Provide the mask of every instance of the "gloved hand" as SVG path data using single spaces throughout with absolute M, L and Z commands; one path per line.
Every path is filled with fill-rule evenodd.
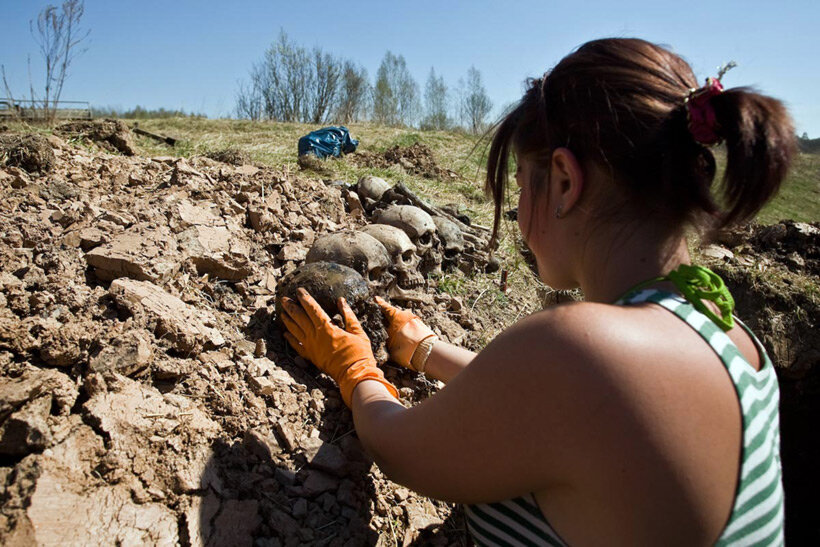
M 424 365 L 429 354 L 429 349 L 425 355 L 417 355 L 414 362 L 413 357 L 422 342 L 426 341 L 431 346 L 438 338 L 432 330 L 424 324 L 420 318 L 411 312 L 393 306 L 381 298 L 377 296 L 376 301 L 388 320 L 387 332 L 388 336 L 387 346 L 391 359 L 395 362 L 405 367 L 418 372 L 424 372 Z
M 282 319 L 289 332 L 283 334 L 292 347 L 304 358 L 314 363 L 318 368 L 332 377 L 339 386 L 343 400 L 350 408 L 354 387 L 364 380 L 376 380 L 383 384 L 394 397 L 398 398 L 398 390 L 385 379 L 374 358 L 369 340 L 355 314 L 343 298 L 339 298 L 338 305 L 343 317 L 346 331 L 333 324 L 328 316 L 318 304 L 305 290 L 300 288 L 298 292 L 299 304 L 288 298 L 283 298 L 283 308 L 285 312 Z

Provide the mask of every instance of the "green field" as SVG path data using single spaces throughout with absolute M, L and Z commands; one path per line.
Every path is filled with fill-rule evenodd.
M 759 215 L 759 221 L 763 223 L 771 223 L 784 219 L 791 219 L 806 222 L 815 222 L 820 221 L 820 154 L 799 154 L 785 183 L 780 192 Z

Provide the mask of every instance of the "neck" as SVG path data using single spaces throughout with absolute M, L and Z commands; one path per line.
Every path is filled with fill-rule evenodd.
M 620 230 L 614 229 L 601 230 L 602 236 L 590 240 L 582 255 L 582 265 L 579 283 L 587 301 L 593 302 L 612 303 L 632 287 L 646 280 L 665 275 L 684 263 L 688 265 L 691 261 L 685 238 L 682 234 L 660 238 L 658 235 L 660 231 L 642 226 L 630 227 L 623 226 Z M 661 282 L 651 286 L 676 291 L 675 287 L 670 283 Z

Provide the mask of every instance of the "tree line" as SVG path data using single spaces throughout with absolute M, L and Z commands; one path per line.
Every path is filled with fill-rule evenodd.
M 389 126 L 417 126 L 423 129 L 447 129 L 461 127 L 476 134 L 484 130 L 493 105 L 484 87 L 480 71 L 474 67 L 470 68 L 454 89 L 449 88 L 443 77 L 431 69 L 422 94 L 418 84 L 412 76 L 403 56 L 386 51 L 372 83 L 365 68 L 350 60 L 341 58 L 316 47 L 310 50 L 294 43 L 283 30 L 276 41 L 266 50 L 262 59 L 253 65 L 246 81 L 240 82 L 236 96 L 235 114 L 244 119 L 313 123 L 348 123 L 368 120 Z
M 114 118 L 144 120 L 149 119 L 188 118 L 199 118 L 204 119 L 208 116 L 202 113 L 188 112 L 182 109 L 167 109 L 163 107 L 155 108 L 147 108 L 139 105 L 130 109 L 125 109 L 111 106 L 101 107 L 91 107 L 92 118 Z

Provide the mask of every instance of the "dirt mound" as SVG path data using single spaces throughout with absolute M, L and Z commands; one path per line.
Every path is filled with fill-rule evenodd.
M 207 153 L 206 156 L 215 161 L 238 166 L 244 165 L 250 163 L 250 155 L 246 152 L 236 148 L 229 147 L 223 149 L 212 151 Z
M 29 173 L 47 173 L 51 171 L 55 163 L 55 155 L 50 144 L 46 138 L 39 135 L 10 135 L 0 137 L 0 158 L 7 166 L 18 167 L 23 169 Z
M 301 543 L 357 545 L 388 541 L 446 544 L 463 542 L 464 524 L 453 507 L 421 497 L 388 481 L 364 452 L 335 384 L 289 349 L 274 319 L 278 283 L 301 263 L 317 235 L 358 227 L 363 221 L 350 213 L 338 187 L 276 169 L 228 165 L 205 157 L 190 159 L 127 157 L 66 143 L 53 136 L 49 142 L 58 151 L 49 177 L 0 166 L 3 197 L 0 210 L 0 543 L 155 543 L 295 545 Z M 411 305 L 444 339 L 477 349 L 491 324 L 452 296 L 428 292 Z M 409 405 L 428 396 L 435 386 L 410 372 L 389 365 L 385 372 Z M 70 126 L 91 135 L 90 125 Z
M 330 161 L 334 161 L 334 157 L 330 157 L 323 159 L 318 158 L 315 154 L 309 153 L 308 154 L 304 154 L 298 157 L 298 165 L 302 171 L 312 171 L 322 176 L 328 177 L 334 173 L 326 166 L 326 162 Z
M 459 175 L 453 171 L 438 166 L 429 147 L 421 143 L 415 143 L 407 147 L 396 145 L 381 154 L 366 152 L 362 152 L 346 156 L 350 160 L 361 166 L 380 168 L 389 168 L 394 165 L 401 166 L 406 172 L 414 174 L 430 179 L 445 180 L 458 179 Z
M 783 222 L 755 230 L 749 243 L 752 247 L 768 257 L 771 261 L 783 264 L 793 273 L 820 278 L 820 223 L 809 224 L 790 221 Z
M 786 529 L 788 542 L 805 543 L 807 539 L 820 537 L 820 530 L 813 511 L 816 487 L 820 482 L 820 440 L 817 435 L 817 421 L 820 416 L 820 223 L 809 224 L 784 221 L 770 226 L 750 226 L 719 238 L 726 247 L 709 249 L 715 257 L 708 264 L 725 280 L 736 300 L 737 313 L 759 337 L 775 363 L 781 390 L 781 431 L 783 475 L 786 493 Z
M 132 156 L 136 154 L 131 131 L 127 124 L 121 120 L 105 119 L 106 120 L 76 121 L 62 124 L 56 128 L 56 132 L 68 136 L 87 139 L 99 145 L 106 150 L 114 152 L 115 151 L 127 156 Z

